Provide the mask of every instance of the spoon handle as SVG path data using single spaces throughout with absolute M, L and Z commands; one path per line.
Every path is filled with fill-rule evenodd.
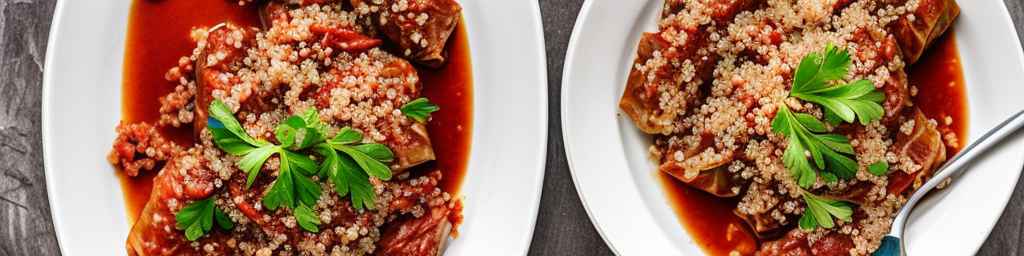
M 903 251 L 901 239 L 890 235 L 884 236 L 880 246 L 871 256 L 895 256 L 906 255 Z
M 993 146 L 1024 126 L 1024 110 L 1015 114 L 1002 123 L 998 125 L 972 143 L 938 169 L 935 176 L 931 178 L 921 187 L 911 195 L 907 202 L 900 210 L 893 221 L 891 231 L 883 240 L 882 245 L 873 255 L 879 256 L 884 255 L 906 255 L 903 251 L 902 240 L 905 225 L 909 215 L 917 203 L 931 190 L 941 183 L 947 178 L 961 173 L 970 162 Z

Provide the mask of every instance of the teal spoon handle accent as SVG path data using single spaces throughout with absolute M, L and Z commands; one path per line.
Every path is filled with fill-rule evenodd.
M 901 242 L 900 238 L 895 237 L 890 235 L 886 235 L 882 240 L 880 247 L 871 255 L 874 256 L 902 256 Z
M 899 211 L 893 220 L 890 232 L 883 239 L 879 248 L 871 255 L 876 256 L 901 256 L 906 255 L 902 244 L 903 230 L 914 206 L 929 192 L 947 178 L 957 175 L 965 170 L 966 165 L 986 151 L 1017 131 L 1024 127 L 1024 111 L 1020 111 L 995 127 L 966 147 L 937 170 L 935 176 L 931 178 L 908 198 L 907 202 Z

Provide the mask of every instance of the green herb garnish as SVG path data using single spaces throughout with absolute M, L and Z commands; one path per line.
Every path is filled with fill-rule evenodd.
M 806 208 L 803 214 L 799 220 L 799 225 L 801 229 L 809 231 L 819 227 L 829 229 L 835 227 L 833 218 L 849 222 L 851 221 L 853 212 L 851 204 L 846 202 L 819 197 L 803 190 L 803 198 L 806 204 Z
M 391 170 L 385 163 L 393 161 L 394 156 L 391 150 L 381 144 L 358 144 L 362 139 L 362 133 L 346 127 L 339 131 L 335 137 L 315 146 L 317 153 L 325 158 L 320 168 L 320 175 L 327 178 L 334 184 L 336 192 L 342 197 L 351 194 L 350 199 L 355 209 L 375 208 L 375 194 L 369 180 L 370 175 L 382 180 L 389 180 L 392 176 Z
M 211 231 L 215 221 L 219 227 L 224 230 L 230 230 L 234 227 L 234 223 L 229 219 L 225 213 L 215 206 L 214 201 L 214 196 L 209 198 L 192 202 L 178 212 L 175 216 L 176 224 L 176 228 L 185 231 L 186 240 L 194 241 Z
M 262 140 L 254 139 L 245 132 L 230 110 L 220 100 L 216 100 L 210 104 L 210 118 L 208 122 L 208 126 L 212 133 L 217 146 L 230 154 L 242 157 L 237 164 L 239 168 L 247 173 L 246 187 L 251 186 L 263 165 L 273 155 L 278 155 L 280 162 L 278 177 L 263 199 L 264 206 L 270 210 L 274 210 L 283 205 L 294 210 L 296 198 L 310 205 L 315 204 L 320 195 L 320 187 L 308 177 L 316 171 L 316 163 L 306 155 L 296 152 L 313 143 L 319 133 L 317 129 L 308 127 L 301 117 L 293 116 L 277 126 L 275 130 L 276 139 L 282 144 L 278 145 Z M 297 134 L 301 134 L 303 139 L 300 143 L 296 144 Z
M 232 155 L 238 156 L 242 157 L 237 164 L 239 168 L 247 173 L 247 187 L 250 187 L 260 169 L 268 158 L 279 151 L 280 147 L 266 141 L 254 139 L 246 133 L 231 111 L 224 103 L 219 100 L 214 100 L 209 107 L 209 116 L 207 128 L 211 131 L 215 143 L 219 148 Z
M 837 84 L 848 74 L 851 60 L 848 52 L 829 44 L 822 51 L 810 53 L 802 59 L 794 77 L 790 96 L 822 105 L 826 119 L 836 123 L 840 121 L 853 122 L 858 118 L 862 125 L 879 120 L 885 112 L 879 103 L 884 100 L 884 94 L 876 90 L 873 84 L 867 80 L 859 80 L 849 84 Z M 831 134 L 825 124 L 813 116 L 802 113 L 793 113 L 785 104 L 781 104 L 775 117 L 772 122 L 772 128 L 774 132 L 784 135 L 789 142 L 783 157 L 784 164 L 791 172 L 801 187 L 808 188 L 817 180 L 817 170 L 821 170 L 822 179 L 829 183 L 851 178 L 856 174 L 857 163 L 853 158 L 855 153 L 846 136 Z
M 251 185 L 259 171 L 268 158 L 276 154 L 281 160 L 277 179 L 262 200 L 266 208 L 273 210 L 283 206 L 292 209 L 297 218 L 298 208 L 304 204 L 311 213 L 309 206 L 315 205 L 321 194 L 320 186 L 310 176 L 318 176 L 333 183 L 338 194 L 342 197 L 349 195 L 354 209 L 375 208 L 375 195 L 373 187 L 369 180 L 370 176 L 383 180 L 391 180 L 392 172 L 386 164 L 394 160 L 393 152 L 386 145 L 373 143 L 361 143 L 363 136 L 358 131 L 345 127 L 332 138 L 326 139 L 327 128 L 319 119 L 319 115 L 314 108 L 300 115 L 292 116 L 277 126 L 274 133 L 279 145 L 249 137 L 227 107 L 218 100 L 211 104 L 211 117 L 209 122 L 218 146 L 227 152 L 242 157 L 238 164 L 240 168 L 248 173 L 247 186 Z M 415 105 L 409 113 L 424 113 L 423 117 L 436 110 L 436 106 L 422 98 L 410 103 Z M 313 154 L 319 155 L 323 160 L 319 165 L 309 157 Z M 307 222 L 305 229 L 312 232 L 308 227 L 312 222 Z
M 838 49 L 829 43 L 822 52 L 810 53 L 802 59 L 795 75 L 790 94 L 794 97 L 821 105 L 824 109 L 829 120 L 841 120 L 852 124 L 857 118 L 862 126 L 882 118 L 884 110 L 880 104 L 885 98 L 884 94 L 876 89 L 870 80 L 858 80 L 848 84 L 836 84 L 847 75 L 851 61 L 848 51 Z
M 797 180 L 798 185 L 804 188 L 808 188 L 813 185 L 817 178 L 816 170 L 820 170 L 828 175 L 823 174 L 827 181 L 833 177 L 848 179 L 855 176 L 857 168 L 857 162 L 850 157 L 855 153 L 846 136 L 826 133 L 827 129 L 824 123 L 808 114 L 791 112 L 787 106 L 781 105 L 772 123 L 772 131 L 784 135 L 788 141 L 788 145 L 783 155 L 783 162 L 785 166 Z M 813 163 L 808 158 L 808 153 Z
M 882 160 L 868 166 L 868 171 L 872 174 L 878 176 L 882 176 L 886 175 L 889 169 L 889 165 L 886 161 Z
M 307 205 L 315 205 L 321 194 L 320 186 L 309 177 L 316 174 L 317 164 L 307 155 L 299 151 L 309 147 L 313 144 L 323 140 L 321 133 L 317 128 L 309 126 L 304 118 L 297 116 L 291 116 L 275 128 L 275 136 L 280 143 L 277 153 L 280 159 L 280 166 L 277 179 L 273 185 L 263 198 L 263 203 L 266 208 L 274 210 L 283 205 L 288 208 L 296 209 L 298 203 L 303 203 Z
M 308 125 L 304 117 L 310 117 L 309 113 L 301 117 L 293 115 L 275 128 L 275 138 L 279 141 L 279 145 L 262 140 L 254 139 L 245 132 L 230 110 L 219 99 L 210 104 L 208 127 L 213 135 L 215 144 L 227 153 L 241 157 L 237 164 L 239 168 L 247 173 L 246 187 L 251 186 L 263 165 L 272 155 L 278 155 L 280 162 L 278 176 L 262 200 L 263 206 L 270 210 L 275 210 L 280 207 L 296 209 L 297 202 L 309 205 L 315 205 L 321 194 L 320 186 L 311 179 L 318 168 L 315 161 L 301 151 L 322 140 L 322 127 L 318 119 Z M 304 226 L 307 231 L 315 232 Z
M 309 159 L 303 155 L 298 155 L 282 154 L 280 168 L 276 180 L 270 189 L 263 198 L 262 202 L 265 207 L 270 210 L 275 210 L 283 205 L 288 208 L 295 209 L 297 201 L 309 205 L 315 205 L 321 194 L 320 186 L 309 177 L 302 173 L 297 173 L 298 171 L 292 165 L 288 159 L 296 157 Z
M 431 102 L 426 98 L 417 98 L 401 107 L 401 112 L 407 116 L 421 123 L 426 121 L 430 114 L 441 109 L 436 105 Z
M 848 52 L 828 44 L 822 52 L 811 53 L 803 58 L 795 74 L 789 96 L 820 105 L 823 109 L 825 119 L 834 125 L 844 121 L 850 123 L 859 120 L 860 124 L 865 125 L 881 119 L 885 112 L 880 104 L 886 98 L 869 80 L 859 80 L 846 84 L 841 83 L 848 73 L 851 60 Z M 783 162 L 801 188 L 808 188 L 814 185 L 820 172 L 822 180 L 828 183 L 834 183 L 841 179 L 850 179 L 856 175 L 858 164 L 854 159 L 855 153 L 847 137 L 831 133 L 825 123 L 808 114 L 792 112 L 785 104 L 781 104 L 775 117 L 772 122 L 772 131 L 787 137 L 787 147 L 783 154 Z M 802 194 L 808 208 L 798 222 L 803 230 L 812 230 L 817 227 L 830 228 L 834 226 L 833 217 L 843 220 L 849 221 L 852 214 L 852 205 L 845 202 L 818 197 L 804 190 Z M 869 172 L 878 175 L 884 175 L 888 168 L 888 164 L 883 161 L 869 166 Z
M 303 229 L 310 232 L 319 232 L 320 219 L 318 215 L 310 208 L 303 203 L 300 203 L 294 211 L 294 216 L 299 226 Z

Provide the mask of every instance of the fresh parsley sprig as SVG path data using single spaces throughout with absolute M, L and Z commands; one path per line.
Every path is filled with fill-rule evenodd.
M 885 112 L 880 104 L 884 101 L 885 95 L 881 92 L 868 80 L 859 80 L 846 84 L 841 83 L 848 73 L 851 60 L 848 52 L 828 44 L 823 51 L 810 53 L 802 59 L 795 74 L 789 96 L 820 105 L 823 109 L 825 119 L 834 125 L 844 121 L 850 124 L 857 120 L 863 126 L 881 119 Z M 819 173 L 824 181 L 831 183 L 836 182 L 839 178 L 850 179 L 856 175 L 858 164 L 854 159 L 855 153 L 846 136 L 829 133 L 829 128 L 821 121 L 809 114 L 792 112 L 785 104 L 781 104 L 772 123 L 772 131 L 787 137 L 787 147 L 783 154 L 783 164 L 790 171 L 800 187 L 809 189 L 816 181 Z M 850 203 L 823 198 L 806 191 L 801 192 L 807 207 L 798 225 L 805 230 L 812 230 L 818 227 L 827 228 L 834 227 L 833 217 L 849 222 L 853 211 Z M 867 171 L 876 175 L 884 175 L 888 169 L 888 164 L 883 161 L 870 165 Z
M 394 153 L 386 145 L 374 143 L 361 143 L 363 136 L 357 131 L 347 127 L 340 130 L 333 138 L 327 139 L 327 126 L 321 122 L 315 109 L 287 118 L 274 129 L 274 136 L 278 144 L 253 138 L 246 133 L 231 111 L 220 100 L 215 100 L 210 106 L 209 128 L 213 134 L 215 144 L 227 153 L 242 157 L 237 164 L 247 175 L 247 187 L 252 184 L 265 162 L 272 156 L 278 155 L 280 162 L 277 178 L 262 199 L 263 206 L 270 210 L 275 210 L 281 207 L 289 208 L 301 228 L 310 232 L 319 232 L 319 215 L 310 207 L 316 205 L 322 193 L 320 186 L 312 177 L 317 176 L 332 183 L 341 198 L 349 194 L 354 208 L 361 209 L 375 207 L 375 191 L 368 177 L 390 180 L 393 174 L 387 164 L 394 160 Z M 422 98 L 406 113 L 415 113 L 424 119 L 432 112 L 437 110 L 436 106 Z M 311 157 L 314 153 L 323 159 L 319 165 Z
M 209 115 L 207 128 L 212 133 L 214 142 L 218 147 L 229 154 L 242 157 L 237 164 L 239 168 L 247 173 L 247 187 L 250 187 L 256 176 L 266 160 L 275 153 L 280 152 L 280 147 L 264 140 L 257 140 L 246 133 L 244 129 L 234 116 L 230 109 L 221 100 L 214 100 L 209 107 Z
M 422 123 L 426 121 L 430 114 L 439 110 L 441 108 L 435 104 L 431 102 L 426 98 L 418 98 L 414 100 L 409 102 L 401 107 L 401 112 L 407 116 L 417 121 Z
M 797 91 L 811 91 L 826 88 L 829 82 L 842 79 L 848 75 L 851 59 L 848 52 L 839 49 L 830 43 L 827 44 L 822 52 L 812 52 L 806 55 L 800 62 L 793 81 L 792 90 Z
M 359 144 L 363 138 L 362 133 L 347 127 L 337 133 L 335 137 L 315 146 L 316 152 L 324 158 L 320 171 L 320 175 L 329 179 L 333 184 L 338 195 L 342 197 L 349 195 L 353 206 L 357 209 L 375 208 L 375 194 L 369 180 L 370 175 L 382 180 L 391 180 L 392 173 L 389 167 L 384 164 L 393 161 L 394 157 L 393 152 L 387 147 L 381 144 L 370 143 L 366 144 Z
M 215 144 L 227 153 L 241 157 L 237 164 L 239 168 L 247 173 L 246 187 L 251 186 L 263 165 L 272 155 L 278 155 L 280 162 L 277 178 L 262 199 L 263 206 L 271 211 L 283 206 L 292 209 L 297 209 L 297 202 L 308 205 L 315 205 L 321 194 L 320 186 L 310 178 L 318 169 L 315 161 L 300 151 L 322 140 L 318 117 L 314 115 L 292 116 L 276 127 L 275 138 L 279 141 L 279 145 L 253 138 L 246 133 L 231 111 L 219 100 L 215 100 L 209 107 L 210 117 L 208 121 L 208 128 L 213 135 Z M 307 227 L 314 226 L 306 223 L 300 227 L 311 232 L 317 232 Z M 317 119 L 309 126 L 305 118 L 315 117 Z
M 802 59 L 796 72 L 789 96 L 821 105 L 824 109 L 828 120 L 841 120 L 852 124 L 857 118 L 862 125 L 881 119 L 885 109 L 879 104 L 885 100 L 885 95 L 874 87 L 870 80 L 858 80 L 848 84 L 836 84 L 847 75 L 851 61 L 849 53 L 828 43 L 823 52 L 814 52 L 809 54 Z
M 194 241 L 211 231 L 215 222 L 222 230 L 233 230 L 234 224 L 226 214 L 215 205 L 213 196 L 205 199 L 192 202 L 182 209 L 175 215 L 176 227 L 179 230 L 184 230 L 186 239 L 190 241 Z
M 847 202 L 820 197 L 806 191 L 802 191 L 802 195 L 806 205 L 805 211 L 799 220 L 799 227 L 804 230 L 810 231 L 818 227 L 829 229 L 835 227 L 833 218 L 849 222 L 851 221 L 853 212 L 851 204 Z
M 850 157 L 855 153 L 846 136 L 828 133 L 827 128 L 823 122 L 808 114 L 791 112 L 787 106 L 781 105 L 772 123 L 772 130 L 785 136 L 788 142 L 787 147 L 783 154 L 783 162 L 785 166 L 797 180 L 798 185 L 804 188 L 808 188 L 813 185 L 817 178 L 817 171 L 821 170 L 823 177 L 831 183 L 836 177 L 847 179 L 854 177 L 858 166 L 856 161 Z
M 320 186 L 309 177 L 316 174 L 317 164 L 307 155 L 298 152 L 303 149 L 308 148 L 313 144 L 323 140 L 320 132 L 314 127 L 310 127 L 305 119 L 299 116 L 291 116 L 275 128 L 275 137 L 280 143 L 277 153 L 280 159 L 280 166 L 277 179 L 273 185 L 263 198 L 263 205 L 271 210 L 276 210 L 280 205 L 295 210 L 298 202 L 307 205 L 315 205 L 321 194 Z

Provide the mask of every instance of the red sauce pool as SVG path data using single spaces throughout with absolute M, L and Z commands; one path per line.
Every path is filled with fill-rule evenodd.
M 953 148 L 947 148 L 947 156 L 952 157 L 967 143 L 968 119 L 968 105 L 964 79 L 961 64 L 954 33 L 949 31 L 945 36 L 939 39 L 917 64 L 913 66 L 910 73 L 910 83 L 918 88 L 918 93 L 914 100 L 915 105 L 927 116 L 938 121 L 939 131 L 944 134 L 950 132 L 957 134 L 959 147 Z M 946 117 L 950 118 L 952 122 L 948 124 L 945 121 Z
M 122 112 L 124 122 L 156 122 L 159 118 L 159 107 L 158 98 L 174 90 L 175 84 L 165 81 L 164 75 L 168 69 L 175 66 L 179 58 L 190 54 L 195 45 L 188 36 L 191 29 L 197 27 L 210 27 L 227 20 L 242 25 L 259 27 L 259 17 L 255 6 L 238 7 L 237 1 L 221 0 L 180 1 L 176 0 L 134 0 L 129 16 L 123 74 L 123 85 Z M 464 26 L 460 24 L 451 38 L 448 45 L 449 57 L 447 65 L 439 69 L 418 68 L 423 85 L 423 95 L 442 108 L 434 113 L 428 127 L 437 160 L 416 168 L 417 170 L 438 169 L 443 170 L 442 189 L 452 194 L 457 194 L 465 173 L 468 160 L 472 125 L 472 78 L 469 48 Z M 146 172 L 138 177 L 129 178 L 117 172 L 120 177 L 130 224 L 140 214 L 152 190 L 152 180 L 156 172 Z M 193 144 L 191 128 L 168 128 L 160 131 L 181 145 Z
M 967 100 L 961 64 L 954 34 L 949 32 L 934 44 L 912 68 L 909 75 L 910 84 L 918 88 L 918 93 L 913 101 L 928 117 L 937 120 L 939 124 L 939 131 L 943 133 L 956 132 L 960 144 L 958 148 L 948 148 L 948 156 L 955 155 L 966 141 L 967 123 Z M 664 173 L 659 173 L 658 177 L 666 191 L 670 204 L 675 211 L 682 225 L 708 255 L 728 255 L 734 250 L 744 255 L 751 255 L 757 249 L 758 241 L 741 219 L 733 214 L 733 210 L 738 203 L 738 199 L 721 199 L 700 190 L 694 189 Z M 951 118 L 952 123 L 946 124 L 944 120 L 947 116 Z

